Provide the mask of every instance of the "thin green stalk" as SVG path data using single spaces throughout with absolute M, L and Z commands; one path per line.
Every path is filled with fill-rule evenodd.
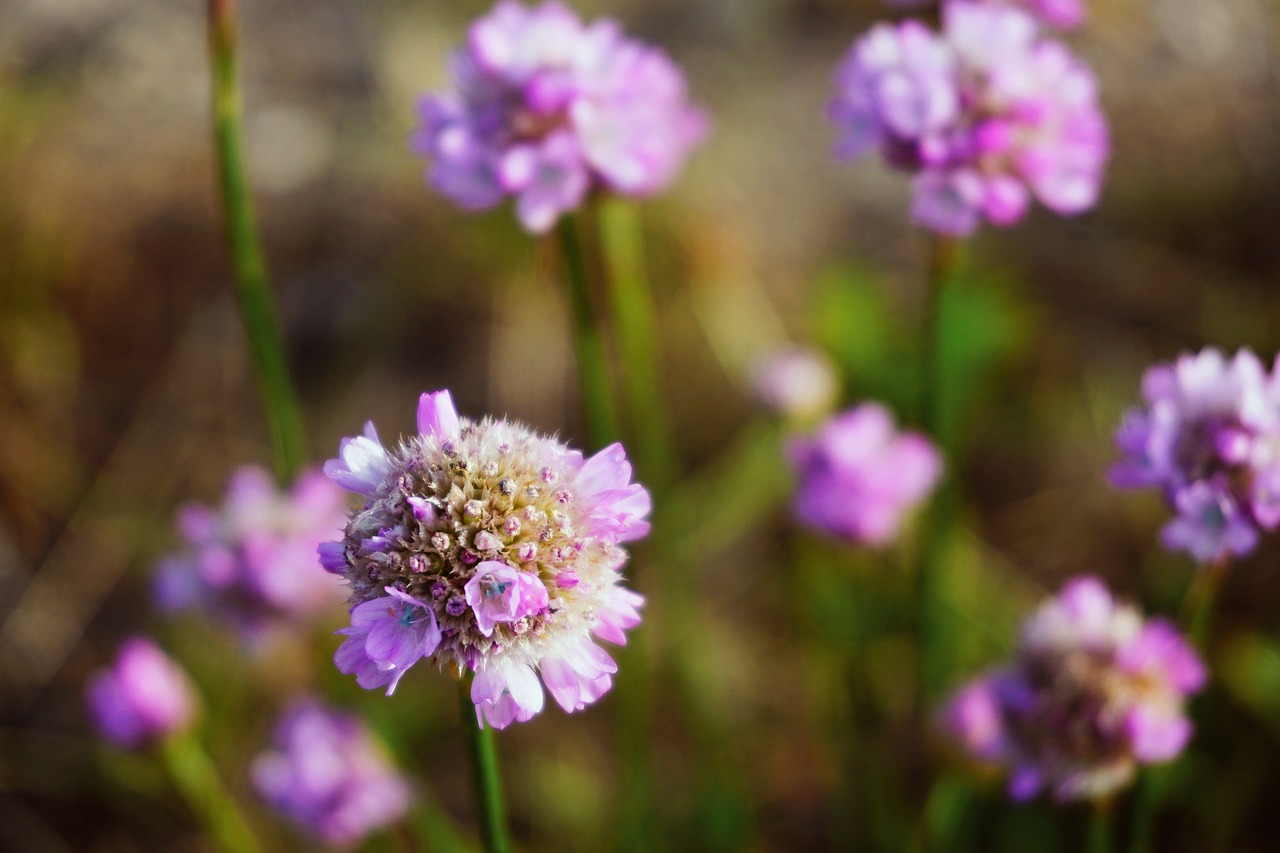
M 221 848 L 232 853 L 259 853 L 261 848 L 252 830 L 224 785 L 213 761 L 193 733 L 184 733 L 164 742 L 160 750 L 166 766 L 174 782 L 193 810 Z
M 233 263 L 236 294 L 270 428 L 277 476 L 283 482 L 291 481 L 305 462 L 305 445 L 300 414 L 285 355 L 284 347 L 255 222 L 242 146 L 242 111 L 237 50 L 236 0 L 208 0 L 209 40 L 213 83 L 214 133 L 223 206 Z
M 641 477 L 654 488 L 661 490 L 674 480 L 676 466 L 672 430 L 662 392 L 659 368 L 659 345 L 655 306 L 644 264 L 642 228 L 638 208 L 626 199 L 609 197 L 601 201 L 597 208 L 601 243 L 607 274 L 609 303 L 622 365 L 621 375 L 631 436 L 635 443 Z
M 1205 651 L 1216 600 L 1231 563 L 1229 554 L 1209 564 L 1199 567 L 1186 592 L 1180 610 L 1180 620 L 1193 647 L 1201 653 Z M 1148 853 L 1151 849 L 1151 836 L 1156 814 L 1164 794 L 1166 768 L 1159 767 L 1146 770 L 1138 781 L 1134 794 L 1129 853 Z
M 1113 821 L 1112 816 L 1113 812 L 1110 802 L 1103 802 L 1095 805 L 1089 816 L 1087 846 L 1088 853 L 1111 853 L 1112 847 Z
M 492 726 L 481 726 L 478 720 L 475 706 L 470 697 L 470 679 L 459 679 L 459 690 L 461 724 L 467 733 L 468 745 L 473 767 L 475 787 L 480 820 L 482 841 L 487 853 L 509 853 L 510 847 L 507 831 L 501 781 Z

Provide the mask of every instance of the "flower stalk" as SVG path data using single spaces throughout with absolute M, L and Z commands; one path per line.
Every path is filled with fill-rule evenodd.
M 213 89 L 214 136 L 223 207 L 233 265 L 236 298 L 250 346 L 255 374 L 271 431 L 275 473 L 282 483 L 290 482 L 305 462 L 305 441 L 296 396 L 293 389 L 252 206 L 243 148 L 243 112 L 239 78 L 236 8 L 236 0 L 208 0 L 209 43 Z
M 598 448 L 616 439 L 619 433 L 603 336 L 594 315 L 581 236 L 579 217 L 569 214 L 563 217 L 558 226 L 564 270 L 569 291 L 571 316 L 581 390 L 587 425 L 588 439 L 593 448 Z
M 167 770 L 179 790 L 220 847 L 230 853 L 259 853 L 262 849 L 257 839 L 233 798 L 227 790 L 211 758 L 194 733 L 186 732 L 163 741 L 160 751 Z
M 473 768 L 475 789 L 483 844 L 487 853 L 509 853 L 511 848 L 508 836 L 504 802 L 493 728 L 480 723 L 470 694 L 471 678 L 463 678 L 458 681 L 461 722 L 467 736 L 469 752 Z

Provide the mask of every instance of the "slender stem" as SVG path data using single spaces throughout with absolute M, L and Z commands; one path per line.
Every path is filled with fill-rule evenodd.
M 590 443 L 596 448 L 615 440 L 619 434 L 612 398 L 612 392 L 603 337 L 594 315 L 577 217 L 566 213 L 558 227 L 570 299 L 577 361 Z
M 598 207 L 600 236 L 607 273 L 610 307 L 622 365 L 621 378 L 627 398 L 627 411 L 631 437 L 635 442 L 642 479 L 659 490 L 672 482 L 676 468 L 672 431 L 662 393 L 658 357 L 659 348 L 656 312 L 648 278 L 644 266 L 642 230 L 638 207 L 624 199 L 611 197 L 603 199 Z
M 1088 853 L 1111 853 L 1112 847 L 1112 828 L 1113 824 L 1112 815 L 1113 811 L 1109 802 L 1096 803 L 1090 814 L 1088 826 Z
M 233 263 L 236 294 L 272 436 L 276 474 L 283 483 L 292 480 L 305 461 L 305 445 L 298 405 L 290 376 L 272 294 L 270 290 L 252 206 L 242 146 L 242 108 L 238 69 L 236 7 L 235 0 L 209 0 L 208 8 L 213 87 L 214 131 L 223 206 Z
M 506 825 L 505 811 L 493 729 L 480 723 L 477 717 L 476 709 L 470 697 L 470 679 L 459 679 L 459 690 L 461 722 L 467 733 L 469 749 L 475 776 L 475 788 L 480 815 L 482 839 L 486 853 L 509 853 L 510 847 Z
M 212 760 L 193 733 L 184 733 L 162 743 L 161 754 L 172 779 L 201 821 L 213 836 L 222 849 L 235 853 L 258 853 L 261 848 L 252 830 L 225 786 Z
M 1180 610 L 1180 620 L 1187 633 L 1190 644 L 1198 651 L 1203 652 L 1207 645 L 1213 612 L 1220 589 L 1232 562 L 1228 553 L 1211 563 L 1198 567 L 1185 595 Z M 1163 795 L 1164 768 L 1152 768 L 1145 771 L 1139 780 L 1134 795 L 1132 825 L 1129 850 L 1133 853 L 1147 853 L 1151 848 L 1151 835 L 1157 810 Z
M 953 526 L 959 497 L 955 450 L 956 436 L 952 421 L 954 414 L 945 397 L 943 340 L 946 332 L 943 308 L 944 294 L 958 276 L 963 256 L 963 243 L 955 239 L 939 236 L 936 240 L 930 266 L 923 338 L 924 351 L 920 410 L 922 422 L 927 432 L 938 445 L 949 467 L 922 528 L 921 556 L 916 577 L 916 595 L 919 618 L 921 659 L 917 710 L 922 722 L 925 704 L 944 679 L 946 668 L 942 659 L 942 644 L 937 636 L 938 605 L 936 601 L 939 565 Z

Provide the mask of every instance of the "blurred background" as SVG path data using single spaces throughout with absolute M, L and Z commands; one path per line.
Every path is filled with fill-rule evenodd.
M 311 686 L 367 713 L 429 799 L 465 828 L 473 807 L 452 689 L 444 678 L 416 672 L 391 701 L 365 693 L 323 664 L 338 642 L 326 633 L 251 656 L 212 624 L 150 616 L 149 577 L 157 555 L 173 546 L 172 511 L 188 499 L 216 503 L 235 465 L 269 460 L 265 426 L 233 301 L 213 169 L 203 4 L 195 0 L 0 0 L 0 850 L 204 850 L 192 818 L 145 759 L 102 748 L 87 727 L 82 685 L 129 631 L 153 631 L 189 666 L 205 697 L 209 744 L 234 792 L 253 804 L 244 769 L 289 691 Z M 639 591 L 651 592 L 654 554 L 676 555 L 639 631 L 653 654 L 626 678 L 652 680 L 656 806 L 637 819 L 622 800 L 616 723 L 626 686 L 573 719 L 555 709 L 500 736 L 515 833 L 530 850 L 611 850 L 620 821 L 652 821 L 658 849 L 829 850 L 841 836 L 840 761 L 825 745 L 842 700 L 825 651 L 842 647 L 842 600 L 862 590 L 902 591 L 893 555 L 851 555 L 791 531 L 777 429 L 752 403 L 747 376 L 757 359 L 792 340 L 819 345 L 840 365 L 847 402 L 876 396 L 910 419 L 928 240 L 906 222 L 908 181 L 876 162 L 836 164 L 825 110 L 833 69 L 853 39 L 890 12 L 871 0 L 579 0 L 583 16 L 610 15 L 678 60 L 715 128 L 672 189 L 643 208 L 648 262 L 661 311 L 663 372 L 686 478 L 655 511 L 670 541 L 638 549 L 630 572 Z M 1000 658 L 1025 612 L 1069 575 L 1094 571 L 1149 609 L 1175 613 L 1192 567 L 1154 546 L 1164 512 L 1157 496 L 1110 491 L 1111 434 L 1148 364 L 1200 346 L 1251 347 L 1269 362 L 1280 343 L 1280 6 L 1268 0 L 1093 0 L 1089 24 L 1067 40 L 1096 70 L 1113 134 L 1113 154 L 1100 209 L 1073 221 L 1038 212 L 1017 229 L 981 232 L 950 315 L 949 364 L 965 527 L 953 544 L 956 682 Z M 242 0 L 247 146 L 265 244 L 316 463 L 371 417 L 387 437 L 410 430 L 418 392 L 450 387 L 463 414 L 502 413 L 585 444 L 555 253 L 518 230 L 508 209 L 472 217 L 426 189 L 408 145 L 417 94 L 446 85 L 445 56 L 490 4 L 471 0 Z M 1209 655 L 1216 682 L 1193 708 L 1201 732 L 1172 777 L 1156 850 L 1269 850 L 1280 827 L 1280 549 L 1265 546 L 1231 573 Z M 977 778 L 935 749 L 951 792 L 930 804 L 971 850 L 1079 850 L 1082 826 L 1070 808 L 1006 806 L 999 781 Z M 867 651 L 874 708 L 898 720 L 914 655 L 892 614 Z M 309 845 L 250 804 L 271 850 Z M 887 766 L 910 733 L 891 727 L 862 760 Z M 828 564 L 817 581 L 795 569 L 803 560 Z M 909 821 L 891 801 L 885 822 Z

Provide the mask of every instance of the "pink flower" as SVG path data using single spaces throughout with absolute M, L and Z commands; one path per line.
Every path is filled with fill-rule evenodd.
M 196 702 L 194 691 L 185 673 L 148 638 L 134 637 L 124 641 L 112 668 L 100 672 L 88 683 L 87 698 L 94 722 L 103 737 L 120 747 L 136 748 L 186 728 L 194 717 Z
M 325 566 L 348 580 L 353 603 L 352 624 L 335 659 L 340 670 L 355 675 L 360 686 L 393 688 L 405 671 L 423 657 L 432 655 L 474 673 L 472 693 L 479 719 L 498 728 L 533 717 L 544 706 L 543 682 L 565 710 L 579 710 L 599 698 L 610 686 L 614 665 L 593 638 L 625 643 L 625 631 L 637 625 L 643 599 L 623 586 L 620 571 L 627 558 L 623 545 L 648 533 L 649 492 L 631 481 L 632 469 L 620 444 L 607 447 L 588 459 L 554 440 L 505 420 L 459 418 L 447 391 L 421 396 L 417 432 L 388 454 L 385 474 L 367 490 L 364 506 L 353 514 L 341 539 L 320 550 Z M 485 32 L 485 50 L 506 58 L 510 51 L 500 32 Z

